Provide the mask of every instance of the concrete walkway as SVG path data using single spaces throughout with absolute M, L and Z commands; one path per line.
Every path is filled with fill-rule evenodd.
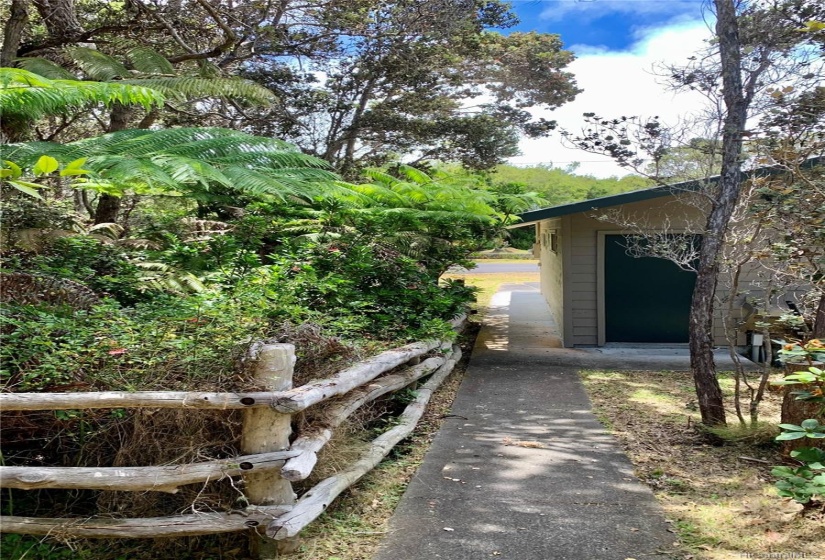
M 635 368 L 652 364 L 636 356 L 621 356 L 560 348 L 555 326 L 536 284 L 506 285 L 493 299 L 493 308 L 478 339 L 467 374 L 448 417 L 393 515 L 388 536 L 373 560 L 476 560 L 494 558 L 517 560 L 617 560 L 668 557 L 661 552 L 671 548 L 674 539 L 650 490 L 633 476 L 632 466 L 612 436 L 605 431 L 590 411 L 591 406 L 577 375 L 579 367 Z M 669 362 L 662 358 L 655 367 L 666 367 Z

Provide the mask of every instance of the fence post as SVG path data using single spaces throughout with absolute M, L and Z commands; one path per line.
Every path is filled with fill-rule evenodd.
M 290 447 L 289 437 L 291 433 L 291 416 L 266 408 L 252 408 L 244 411 L 243 429 L 241 439 L 241 453 L 252 454 L 286 450 Z M 254 378 L 262 391 L 280 391 L 292 388 L 293 369 L 295 360 L 295 347 L 290 344 L 267 344 L 256 342 L 249 349 L 248 356 L 254 363 Z M 277 470 L 261 473 L 251 473 L 245 476 L 245 494 L 250 504 L 261 505 L 294 504 L 297 499 L 290 482 L 282 478 Z M 299 544 L 297 537 L 279 541 L 272 540 L 264 535 L 263 524 L 259 532 L 251 535 L 251 551 L 254 557 L 264 560 L 275 559 L 278 555 L 296 551 Z

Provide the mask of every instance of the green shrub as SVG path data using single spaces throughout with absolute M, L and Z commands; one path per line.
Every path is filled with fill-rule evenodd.
M 53 239 L 39 252 L 17 252 L 4 256 L 4 268 L 8 271 L 17 271 L 50 277 L 69 279 L 84 284 L 99 295 L 107 295 L 126 305 L 150 299 L 141 280 L 140 268 L 128 259 L 125 250 L 113 244 L 108 244 L 87 236 L 66 236 Z
M 799 461 L 800 466 L 777 466 L 772 469 L 772 474 L 778 478 L 775 485 L 781 497 L 789 497 L 802 504 L 807 504 L 813 500 L 825 498 L 825 453 L 822 449 L 805 447 L 792 451 L 790 456 Z M 783 429 L 783 433 L 774 438 L 779 441 L 786 441 L 806 438 L 815 439 L 825 439 L 825 426 L 821 425 L 816 419 L 806 419 L 800 425 L 786 424 L 778 425 Z
M 303 309 L 325 316 L 343 333 L 363 332 L 366 336 L 387 340 L 395 338 L 408 339 L 432 336 L 431 330 L 444 331 L 438 325 L 460 314 L 474 297 L 474 289 L 454 282 L 440 285 L 414 260 L 376 243 L 362 244 L 347 240 L 340 239 L 332 242 L 307 245 L 273 258 L 275 264 L 266 268 L 273 282 L 269 288 L 289 306 Z
M 243 340 L 266 334 L 266 321 L 220 291 L 183 297 L 158 294 L 153 300 L 126 309 L 110 298 L 88 310 L 74 310 L 61 306 L 5 305 L 0 313 L 2 380 L 7 389 L 18 391 L 52 390 L 66 386 L 105 389 L 173 389 L 217 384 L 232 371 L 234 351 Z

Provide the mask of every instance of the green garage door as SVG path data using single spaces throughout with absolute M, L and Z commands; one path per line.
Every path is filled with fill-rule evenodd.
M 695 274 L 681 269 L 675 264 L 667 260 L 653 257 L 635 257 L 627 254 L 625 235 L 606 235 L 605 240 L 605 336 L 607 342 L 683 343 L 688 341 L 688 319 L 692 293 L 695 282 Z

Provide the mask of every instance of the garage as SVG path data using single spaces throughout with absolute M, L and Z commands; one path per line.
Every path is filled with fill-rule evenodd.
M 688 339 L 688 319 L 692 294 L 695 282 L 694 272 L 684 270 L 669 260 L 648 256 L 638 256 L 628 248 L 632 245 L 626 235 L 604 235 L 604 302 L 605 342 L 638 343 L 686 343 Z

